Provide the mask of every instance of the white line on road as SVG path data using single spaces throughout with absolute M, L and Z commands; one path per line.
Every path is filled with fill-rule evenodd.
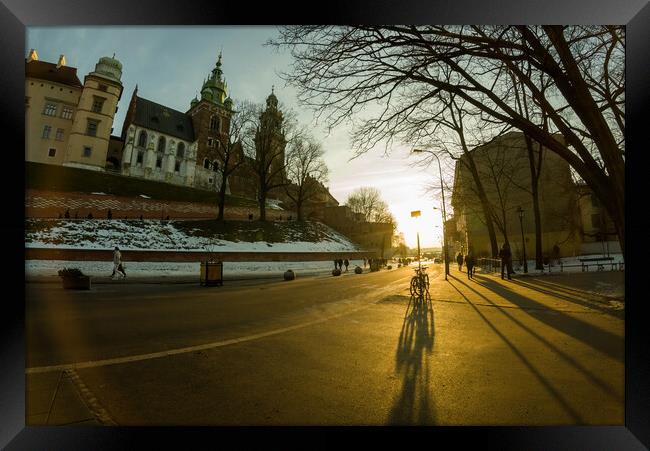
M 46 373 L 56 371 L 67 371 L 99 367 L 118 364 L 129 363 L 159 358 L 221 347 L 245 342 L 275 335 L 318 324 L 356 312 L 370 307 L 378 301 L 357 308 L 348 310 L 344 312 L 332 315 L 326 317 L 287 327 L 233 339 L 225 340 L 211 343 L 156 352 L 115 358 L 66 364 L 47 366 L 26 368 L 26 374 L 33 374 Z M 383 289 L 378 291 L 384 292 L 392 290 L 395 281 Z M 380 293 L 375 291 L 375 295 Z

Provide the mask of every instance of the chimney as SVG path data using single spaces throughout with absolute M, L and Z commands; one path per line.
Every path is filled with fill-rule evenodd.
M 32 48 L 33 49 L 30 49 L 27 60 L 27 62 L 35 61 L 39 59 L 36 50 Z
M 66 66 L 66 62 L 65 57 L 63 54 L 61 54 L 58 61 L 57 65 L 57 69 L 63 66 Z

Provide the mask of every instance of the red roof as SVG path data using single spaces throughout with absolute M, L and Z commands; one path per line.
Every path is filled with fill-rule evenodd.
M 57 68 L 56 64 L 35 60 L 25 63 L 25 69 L 26 77 L 31 78 L 35 78 L 67 85 L 72 87 L 83 88 L 82 84 L 77 76 L 77 69 L 72 67 L 64 66 Z

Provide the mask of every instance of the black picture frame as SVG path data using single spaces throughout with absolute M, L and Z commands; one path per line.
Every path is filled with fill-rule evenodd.
M 482 448 L 536 450 L 633 450 L 650 448 L 650 351 L 644 293 L 637 281 L 645 267 L 640 266 L 645 248 L 643 239 L 648 227 L 643 205 L 645 165 L 643 159 L 647 140 L 644 120 L 650 104 L 650 7 L 645 0 L 629 1 L 623 4 L 607 0 L 506 0 L 492 4 L 478 0 L 416 1 L 336 1 L 310 7 L 306 4 L 293 6 L 277 2 L 251 3 L 201 0 L 182 2 L 169 0 L 113 1 L 109 2 L 60 0 L 4 0 L 0 6 L 0 60 L 3 65 L 0 75 L 0 106 L 4 144 L 5 174 L 2 178 L 5 215 L 0 225 L 5 245 L 5 287 L 12 285 L 13 293 L 3 295 L 0 360 L 0 446 L 9 449 L 105 449 L 150 448 L 154 442 L 187 448 L 197 443 L 210 448 L 226 444 L 223 428 L 25 427 L 25 346 L 24 283 L 20 285 L 24 272 L 24 197 L 19 187 L 24 181 L 24 172 L 9 170 L 24 165 L 24 98 L 25 27 L 53 25 L 200 25 L 318 23 L 425 23 L 448 24 L 468 23 L 533 24 L 626 24 L 626 112 L 628 119 L 626 130 L 627 167 L 626 208 L 627 219 L 625 348 L 626 374 L 625 426 L 555 427 L 446 427 L 418 429 L 371 428 L 362 430 L 376 441 L 385 443 L 387 432 L 395 442 L 405 446 L 432 446 L 447 442 L 455 448 L 471 443 Z M 283 433 L 277 429 L 264 428 L 259 430 L 287 445 L 302 443 L 293 432 Z M 236 428 L 227 431 L 245 443 L 253 436 L 248 429 Z M 350 430 L 341 428 L 309 428 L 311 432 L 329 433 Z M 321 447 L 328 442 L 319 440 Z

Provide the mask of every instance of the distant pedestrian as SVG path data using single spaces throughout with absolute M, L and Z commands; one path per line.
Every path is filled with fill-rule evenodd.
M 557 243 L 555 243 L 552 250 L 553 256 L 553 257 L 556 261 L 557 264 L 560 264 L 560 249 Z
M 345 271 L 347 272 L 348 271 L 349 261 L 347 258 L 344 261 L 345 269 L 346 267 Z
M 343 264 L 343 259 L 338 259 L 338 266 L 340 270 L 342 270 Z
M 166 220 L 169 220 L 170 218 L 170 217 L 168 214 L 166 217 Z
M 112 219 L 112 212 L 110 208 L 109 207 L 107 214 L 107 219 L 110 219 L 108 220 Z
M 92 212 L 90 212 L 87 217 L 87 219 L 93 219 L 93 217 Z
M 248 217 L 249 221 L 252 221 L 253 219 L 253 214 L 251 213 L 249 213 Z
M 501 278 L 505 280 L 504 273 L 507 272 L 507 276 L 510 281 L 512 272 L 513 274 L 512 265 L 512 255 L 509 243 L 505 242 L 502 246 L 501 250 L 499 252 L 499 256 L 501 259 Z
M 139 218 L 141 222 L 142 220 L 143 222 L 143 215 L 141 214 Z
M 366 268 L 367 262 L 367 261 L 366 257 L 363 257 L 363 267 Z
M 468 280 L 473 278 L 473 272 L 475 263 L 475 259 L 473 251 L 470 247 L 468 251 L 468 252 L 464 259 L 464 262 L 466 266 L 468 276 Z
M 334 259 L 335 270 L 338 269 L 338 260 L 336 259 Z
M 64 216 L 64 218 L 68 219 L 70 218 L 70 214 L 69 209 L 66 209 Z
M 121 259 L 121 253 L 118 247 L 116 246 L 114 250 L 113 257 L 113 261 L 114 265 L 113 272 L 111 276 L 111 279 L 115 277 L 116 273 L 121 273 L 123 278 L 126 278 L 126 273 L 125 273 Z
M 459 271 L 462 271 L 463 257 L 462 253 L 460 251 L 457 255 L 456 260 L 458 264 Z

